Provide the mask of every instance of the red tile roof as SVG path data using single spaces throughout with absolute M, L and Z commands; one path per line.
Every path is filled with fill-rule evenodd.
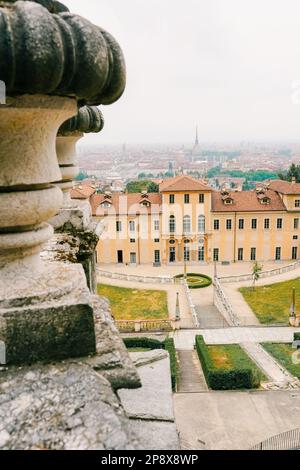
M 72 199 L 89 199 L 91 195 L 95 193 L 96 192 L 96 188 L 90 186 L 84 185 L 78 185 L 72 189 L 70 193 Z
M 280 180 L 271 180 L 268 185 L 269 188 L 282 194 L 288 195 L 299 194 L 300 194 L 300 183 L 294 183 L 286 181 Z
M 167 179 L 162 182 L 159 187 L 160 192 L 166 192 L 187 191 L 213 191 L 204 181 L 195 179 L 187 175 L 181 175 L 176 177 Z
M 269 200 L 270 204 L 265 204 L 261 203 L 261 195 L 258 199 L 258 194 L 254 191 L 229 192 L 227 197 L 233 200 L 233 204 L 224 204 L 224 197 L 221 192 L 214 191 L 212 194 L 212 212 L 256 212 L 263 211 L 261 212 L 276 211 L 285 211 L 286 208 L 282 200 L 278 194 L 274 191 L 270 190 L 266 190 L 265 195 Z
M 113 193 L 110 198 L 103 194 L 93 194 L 90 199 L 90 203 L 92 208 L 92 212 L 93 216 L 102 216 L 107 214 L 126 215 L 141 213 L 154 213 L 158 214 L 161 212 L 162 196 L 158 193 L 149 193 L 145 199 L 141 193 L 119 194 Z M 111 202 L 111 207 L 103 207 L 103 202 Z M 140 205 L 144 201 L 149 201 L 150 207 Z

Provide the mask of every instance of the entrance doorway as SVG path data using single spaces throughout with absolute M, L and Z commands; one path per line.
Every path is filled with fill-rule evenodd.
M 123 263 L 123 252 L 122 250 L 118 250 L 117 253 L 117 255 L 118 263 L 121 264 Z
M 169 262 L 171 263 L 176 261 L 176 251 L 175 247 L 170 247 L 169 254 Z

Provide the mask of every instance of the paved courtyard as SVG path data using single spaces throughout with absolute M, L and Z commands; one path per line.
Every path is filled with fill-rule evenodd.
M 300 328 L 284 327 L 229 327 L 231 328 L 213 329 L 185 330 L 176 331 L 174 334 L 174 338 L 176 349 L 187 350 L 193 349 L 196 335 L 203 335 L 204 339 L 207 344 L 229 344 L 252 343 L 259 343 L 271 341 L 276 342 L 289 343 L 293 341 L 293 336 L 295 332 L 300 332 Z
M 186 393 L 174 395 L 175 415 L 177 426 L 183 446 L 190 449 L 223 450 L 232 450 L 241 449 L 246 450 L 265 439 L 283 432 L 300 427 L 300 391 L 252 391 L 250 392 L 228 392 Z
M 184 272 L 183 264 L 176 263 L 168 265 L 163 265 L 160 267 L 155 267 L 151 264 L 134 265 L 116 264 L 99 264 L 98 267 L 102 270 L 111 272 L 135 275 L 148 276 L 173 276 Z M 217 271 L 219 276 L 228 276 L 246 274 L 251 274 L 253 263 L 249 262 L 239 262 L 226 265 L 217 264 Z M 205 263 L 201 264 L 197 263 L 188 265 L 187 268 L 188 272 L 202 273 L 213 277 L 214 273 L 214 266 L 212 263 L 208 264 Z M 263 267 L 264 271 L 275 269 L 291 264 L 291 260 L 286 262 L 264 262 Z

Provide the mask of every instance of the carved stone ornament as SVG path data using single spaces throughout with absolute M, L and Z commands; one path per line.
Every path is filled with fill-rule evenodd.
M 0 1 L 0 78 L 6 85 L 7 95 L 26 94 L 43 94 L 76 97 L 80 104 L 98 105 L 103 104 L 110 104 L 117 100 L 123 93 L 126 79 L 125 64 L 121 48 L 112 36 L 107 32 L 78 15 L 70 13 L 61 3 L 47 0 L 42 0 L 38 2 L 26 1 Z

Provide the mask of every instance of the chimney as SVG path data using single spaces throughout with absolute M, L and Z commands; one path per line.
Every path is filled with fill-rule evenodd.
M 292 184 L 295 184 L 296 182 L 296 178 L 294 175 L 292 178 Z

